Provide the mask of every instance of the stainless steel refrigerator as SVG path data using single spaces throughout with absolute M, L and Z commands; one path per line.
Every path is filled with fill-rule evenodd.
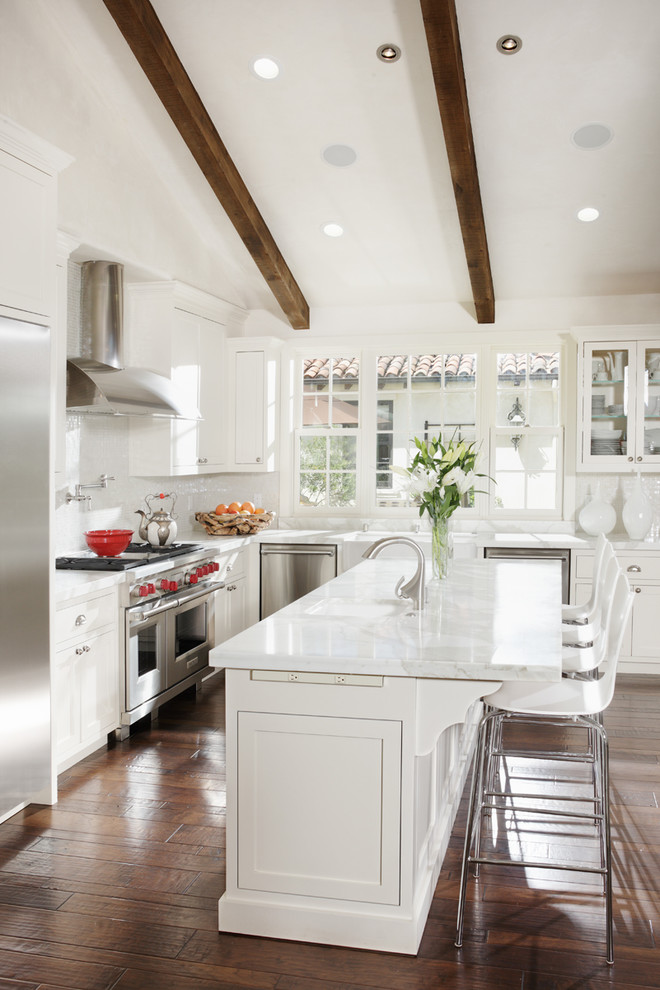
M 0 821 L 26 802 L 43 800 L 51 781 L 49 622 L 49 508 L 50 330 L 46 327 L 0 316 Z

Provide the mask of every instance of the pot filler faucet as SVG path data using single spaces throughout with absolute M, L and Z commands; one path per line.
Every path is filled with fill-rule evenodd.
M 363 558 L 372 559 L 379 555 L 386 547 L 399 544 L 412 547 L 417 556 L 417 570 L 413 577 L 404 585 L 405 577 L 401 577 L 395 588 L 395 593 L 398 598 L 411 600 L 415 610 L 419 611 L 423 610 L 425 602 L 425 560 L 423 552 L 419 545 L 410 538 L 394 536 L 381 539 L 370 546 L 363 554 Z

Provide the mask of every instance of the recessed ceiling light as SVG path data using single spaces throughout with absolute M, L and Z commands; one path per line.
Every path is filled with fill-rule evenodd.
M 259 77 L 266 80 L 271 80 L 277 77 L 280 72 L 280 68 L 277 62 L 273 59 L 269 57 L 259 57 L 252 62 L 252 71 Z
M 329 237 L 339 237 L 343 235 L 344 231 L 343 227 L 339 224 L 335 222 L 330 222 L 323 224 L 321 229 L 324 234 Z
M 588 123 L 575 130 L 572 135 L 572 140 L 575 145 L 580 148 L 589 150 L 603 147 L 611 141 L 613 136 L 612 130 L 606 125 L 599 123 Z
M 580 221 L 587 222 L 591 222 L 596 220 L 600 216 L 598 209 L 591 207 L 587 207 L 580 209 L 577 213 L 577 217 Z
M 352 165 L 356 160 L 357 154 L 353 148 L 346 145 L 337 144 L 326 147 L 322 153 L 323 159 L 329 164 L 338 167 L 346 167 Z
M 496 47 L 501 53 L 510 55 L 519 52 L 522 47 L 522 41 L 519 36 L 511 35 L 507 35 L 500 37 L 496 43 Z
M 381 60 L 387 62 L 393 62 L 398 60 L 401 56 L 401 51 L 399 47 L 393 44 L 383 44 L 377 50 L 377 57 Z

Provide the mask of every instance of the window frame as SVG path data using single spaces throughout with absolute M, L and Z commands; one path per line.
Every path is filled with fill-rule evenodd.
M 475 439 L 482 452 L 478 471 L 489 476 L 497 405 L 497 354 L 502 352 L 525 353 L 556 351 L 559 355 L 559 380 L 558 425 L 554 427 L 524 427 L 546 434 L 555 430 L 558 436 L 557 501 L 554 510 L 507 510 L 495 507 L 496 487 L 483 477 L 476 486 L 486 493 L 475 492 L 474 506 L 457 509 L 454 519 L 472 526 L 479 521 L 550 519 L 562 518 L 568 492 L 565 473 L 569 451 L 567 408 L 572 369 L 564 339 L 556 332 L 550 331 L 546 334 L 533 335 L 520 333 L 500 338 L 497 344 L 483 334 L 473 337 L 410 336 L 397 347 L 389 337 L 375 344 L 340 338 L 325 341 L 311 340 L 304 346 L 298 344 L 291 348 L 290 375 L 290 394 L 282 400 L 289 405 L 288 429 L 281 435 L 290 452 L 283 460 L 282 503 L 297 524 L 307 525 L 313 520 L 345 518 L 399 521 L 406 526 L 420 520 L 417 506 L 378 506 L 375 479 L 378 469 L 375 457 L 378 415 L 377 401 L 385 396 L 377 388 L 377 358 L 385 353 L 473 353 L 477 355 Z M 300 436 L 311 435 L 312 430 L 302 427 L 303 360 L 317 354 L 332 358 L 345 357 L 349 350 L 360 362 L 358 394 L 359 408 L 359 426 L 351 429 L 327 427 L 321 429 L 322 434 L 356 436 L 356 506 L 300 506 Z

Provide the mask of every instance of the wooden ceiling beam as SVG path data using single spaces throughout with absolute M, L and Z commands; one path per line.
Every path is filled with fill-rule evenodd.
M 303 295 L 183 66 L 149 0 L 103 0 L 106 6 L 214 192 L 266 281 L 293 329 L 309 329 L 309 307 Z
M 468 102 L 455 4 L 455 0 L 420 0 L 441 119 L 477 318 L 479 324 L 493 323 L 495 319 L 495 300 Z

